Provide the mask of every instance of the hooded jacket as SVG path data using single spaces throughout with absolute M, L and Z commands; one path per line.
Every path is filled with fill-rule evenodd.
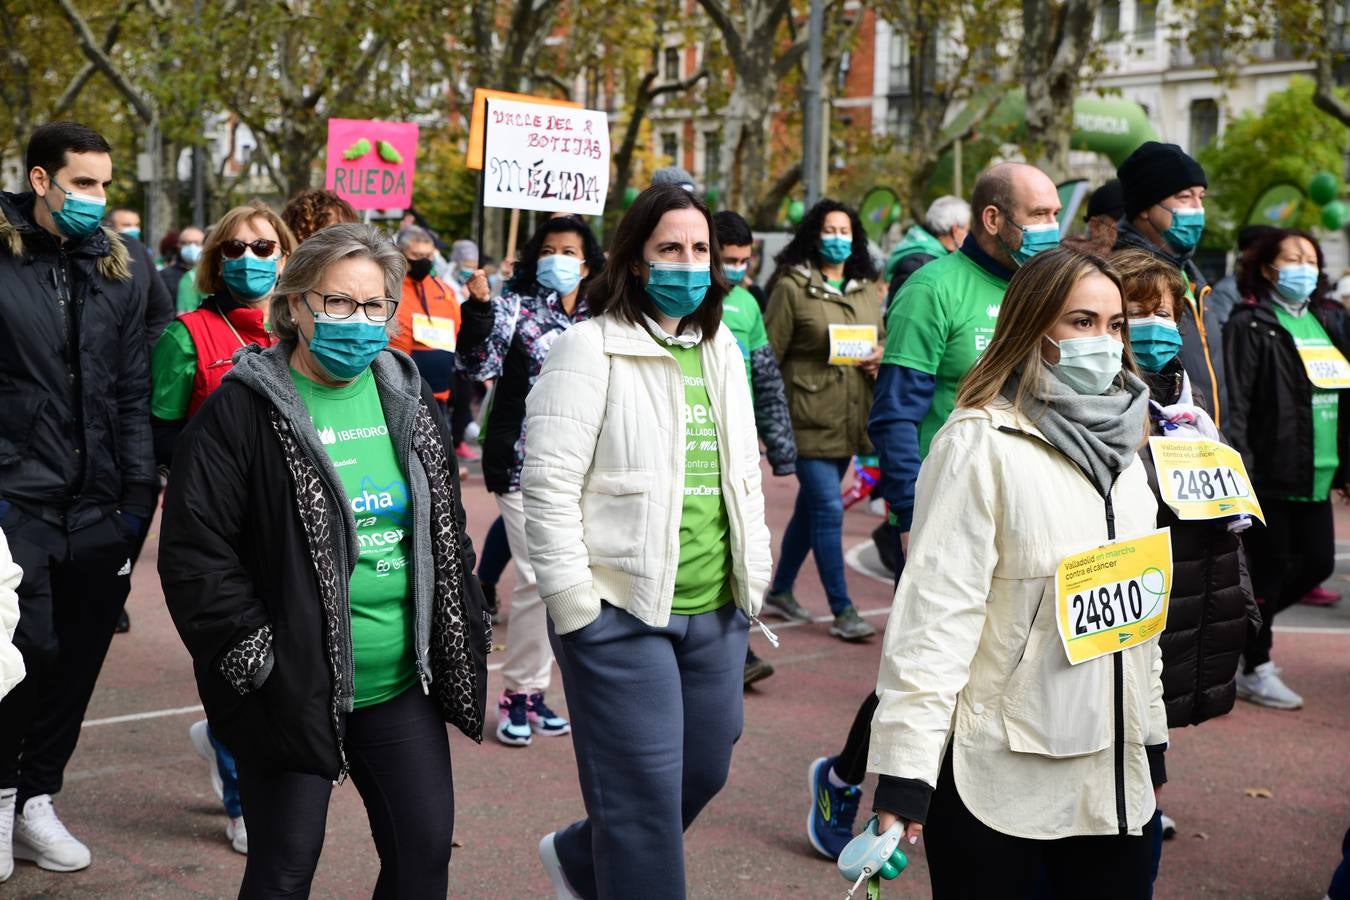
M 107 229 L 63 243 L 38 225 L 33 217 L 35 194 L 0 194 L 0 320 L 5 323 L 0 332 L 0 497 L 54 526 L 74 530 L 96 523 L 117 510 L 145 518 L 151 514 L 158 487 L 151 444 L 145 284 L 134 280 L 130 256 L 121 238 Z
M 947 255 L 950 251 L 933 235 L 922 226 L 915 223 L 908 231 L 902 240 L 890 254 L 885 267 L 885 275 L 889 283 L 887 294 L 888 303 L 896 296 L 908 277 L 928 262 Z
M 167 491 L 158 567 L 169 611 L 193 661 L 198 687 L 215 735 L 240 758 L 254 765 L 340 778 L 347 767 L 340 740 L 343 717 L 352 710 L 354 684 L 348 587 L 358 554 L 356 525 L 340 479 L 289 376 L 289 345 L 263 350 L 254 344 L 237 352 L 234 368 L 183 431 Z M 485 706 L 486 656 L 492 630 L 476 578 L 449 433 L 431 392 L 407 356 L 387 350 L 372 365 L 389 433 L 408 483 L 412 521 L 410 600 L 413 609 L 415 666 L 423 690 L 432 695 L 445 719 L 475 741 L 481 740 Z

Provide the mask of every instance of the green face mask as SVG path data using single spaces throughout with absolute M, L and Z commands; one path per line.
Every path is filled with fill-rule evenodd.
M 106 199 L 94 196 L 68 191 L 57 183 L 53 177 L 50 184 L 65 195 L 65 202 L 60 210 L 52 210 L 49 202 L 45 196 L 43 200 L 52 216 L 54 222 L 62 234 L 69 238 L 83 237 L 95 232 L 100 226 L 106 204 Z

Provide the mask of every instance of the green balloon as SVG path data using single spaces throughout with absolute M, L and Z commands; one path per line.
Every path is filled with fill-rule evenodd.
M 622 200 L 622 208 L 626 211 L 635 201 L 639 194 L 639 191 L 636 187 L 630 186 L 625 189 Z
M 788 222 L 794 226 L 800 224 L 805 214 L 805 207 L 803 202 L 798 200 L 793 200 L 789 206 L 788 211 Z
M 1339 180 L 1335 174 L 1327 171 L 1320 171 L 1313 176 L 1308 185 L 1308 194 L 1315 203 L 1325 206 L 1335 201 L 1340 191 Z
M 1350 220 L 1350 205 L 1340 200 L 1333 200 L 1323 206 L 1321 216 L 1322 225 L 1329 230 L 1339 230 L 1345 227 Z

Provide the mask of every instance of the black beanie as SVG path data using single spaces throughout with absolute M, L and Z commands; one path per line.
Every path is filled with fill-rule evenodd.
M 1100 215 L 1106 215 L 1117 221 L 1124 213 L 1124 204 L 1121 183 L 1116 178 L 1108 181 L 1093 192 L 1087 204 L 1084 219 L 1089 220 Z
M 1117 171 L 1124 198 L 1125 217 L 1130 219 L 1162 200 L 1190 187 L 1208 185 L 1203 168 L 1177 145 L 1150 141 L 1140 146 L 1119 166 Z

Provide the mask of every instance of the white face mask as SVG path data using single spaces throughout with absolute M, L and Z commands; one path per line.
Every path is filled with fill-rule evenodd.
M 1123 343 L 1108 335 L 1063 340 L 1057 343 L 1046 335 L 1044 339 L 1059 349 L 1060 361 L 1049 367 L 1064 383 L 1081 395 L 1101 395 L 1109 388 L 1121 371 L 1123 352 Z

